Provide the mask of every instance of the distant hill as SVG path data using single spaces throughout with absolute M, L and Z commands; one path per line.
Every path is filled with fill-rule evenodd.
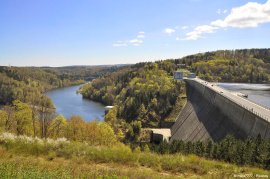
M 95 67 L 93 68 L 98 67 L 96 68 L 101 67 L 110 67 L 117 66 L 121 66 L 134 65 L 132 64 L 110 64 L 106 65 L 77 65 L 67 66 L 63 66 L 64 68 L 68 67 L 66 68 L 82 67 Z
M 53 73 L 59 75 L 70 75 L 78 78 L 83 79 L 87 81 L 92 80 L 101 76 L 103 76 L 112 72 L 114 72 L 127 67 L 131 65 L 123 64 L 117 64 L 115 65 L 96 65 L 98 66 L 92 65 L 80 65 L 57 67 L 31 67 L 34 69 L 42 69 Z

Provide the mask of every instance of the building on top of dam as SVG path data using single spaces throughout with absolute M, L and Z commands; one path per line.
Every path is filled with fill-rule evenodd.
M 175 80 L 179 80 L 182 81 L 183 79 L 183 71 L 175 71 L 174 74 L 174 78 Z
M 196 78 L 196 73 L 188 73 L 187 76 L 187 78 Z

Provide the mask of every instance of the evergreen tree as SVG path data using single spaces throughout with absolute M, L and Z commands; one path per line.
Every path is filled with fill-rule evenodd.
M 211 158 L 212 156 L 213 147 L 213 143 L 211 139 L 209 139 L 206 141 L 205 150 L 205 157 L 207 158 Z

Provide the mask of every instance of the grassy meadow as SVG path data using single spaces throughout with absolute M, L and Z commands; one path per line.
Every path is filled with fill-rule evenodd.
M 68 141 L 64 138 L 55 140 L 34 138 L 25 136 L 18 136 L 8 133 L 2 133 L 0 136 L 0 178 L 192 178 L 234 178 L 235 175 L 243 175 L 247 174 L 258 175 L 265 175 L 269 176 L 269 171 L 264 170 L 252 167 L 241 167 L 219 161 L 209 160 L 193 155 L 186 156 L 179 153 L 171 155 L 169 154 L 162 155 L 149 152 L 141 152 L 138 148 L 133 151 L 127 146 L 121 143 L 111 147 L 91 146 L 86 143 L 72 142 Z

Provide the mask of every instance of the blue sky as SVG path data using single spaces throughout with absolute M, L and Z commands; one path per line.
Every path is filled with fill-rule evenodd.
M 233 0 L 220 1 L 214 0 L 91 0 L 73 1 L 69 0 L 0 0 L 0 65 L 25 66 L 56 66 L 79 65 L 91 65 L 132 63 L 182 57 L 186 55 L 223 49 L 269 48 L 270 42 L 270 0 L 263 0 L 253 1 L 243 0 L 239 1 Z

